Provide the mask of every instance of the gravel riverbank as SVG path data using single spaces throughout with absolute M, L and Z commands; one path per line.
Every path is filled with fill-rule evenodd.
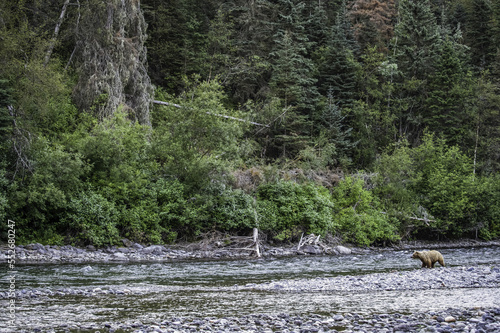
M 166 332 L 263 332 L 267 333 L 276 332 L 298 332 L 302 333 L 315 332 L 340 332 L 349 333 L 374 332 L 378 333 L 401 332 L 472 332 L 476 333 L 485 332 L 500 332 L 500 308 L 492 308 L 488 309 L 449 309 L 437 312 L 423 312 L 411 314 L 391 313 L 369 314 L 349 313 L 330 316 L 315 315 L 305 316 L 297 316 L 284 314 L 276 315 L 253 315 L 234 318 L 172 318 L 153 325 L 146 325 L 135 323 L 120 325 L 123 329 L 129 328 L 136 332 L 155 332 L 159 333 Z
M 15 255 L 16 263 L 96 263 L 119 262 L 157 262 L 177 260 L 251 258 L 255 257 L 255 253 L 252 249 L 244 250 L 229 246 L 192 244 L 171 246 L 159 245 L 144 245 L 124 240 L 124 246 L 120 247 L 113 246 L 97 249 L 92 246 L 81 248 L 68 245 L 62 246 L 35 244 L 15 246 Z M 479 247 L 494 246 L 500 246 L 500 241 L 483 242 L 472 240 L 462 240 L 454 242 L 409 242 L 401 243 L 392 247 L 382 248 L 361 248 L 338 245 L 321 246 L 307 245 L 298 250 L 297 245 L 279 246 L 273 246 L 265 243 L 261 247 L 261 256 L 266 257 L 276 257 L 300 255 L 320 255 L 324 254 L 331 255 L 397 250 L 426 249 Z M 0 248 L 0 263 L 6 262 L 12 253 L 7 246 L 3 244 Z

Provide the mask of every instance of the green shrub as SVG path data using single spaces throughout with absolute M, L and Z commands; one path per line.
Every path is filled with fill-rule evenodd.
M 156 198 L 158 209 L 159 224 L 162 234 L 162 239 L 166 242 L 173 242 L 179 234 L 188 234 L 192 232 L 196 234 L 200 228 L 195 226 L 197 214 L 192 207 L 192 203 L 187 200 L 184 187 L 178 180 L 174 180 L 170 181 L 161 177 L 153 186 L 156 194 Z
M 334 226 L 332 212 L 333 207 L 330 195 L 327 189 L 321 186 L 317 186 L 312 184 L 299 184 L 289 181 L 280 181 L 273 183 L 269 183 L 259 186 L 257 193 L 257 207 L 259 228 L 274 235 L 275 239 L 282 241 L 297 238 L 302 232 L 307 233 L 323 234 L 334 230 Z
M 117 227 L 120 214 L 113 203 L 108 201 L 105 197 L 91 190 L 87 190 L 75 198 L 71 198 L 68 208 L 67 214 L 62 220 L 62 225 L 78 242 L 86 244 L 91 244 L 96 246 L 100 246 L 116 244 L 119 240 L 119 233 Z
M 257 214 L 254 199 L 251 195 L 247 194 L 241 190 L 235 189 L 225 188 L 225 186 L 218 186 L 218 188 L 212 190 L 210 202 L 207 208 L 210 210 L 210 225 L 215 229 L 223 231 L 235 231 L 246 230 L 257 226 Z
M 340 182 L 338 186 L 335 187 L 332 195 L 335 208 L 335 219 L 339 226 L 338 230 L 342 238 L 347 241 L 366 246 L 376 243 L 398 240 L 397 227 L 394 220 L 390 220 L 387 215 L 380 211 L 380 206 L 378 201 L 371 191 L 364 189 L 364 183 L 362 179 L 356 179 L 348 176 L 344 181 Z

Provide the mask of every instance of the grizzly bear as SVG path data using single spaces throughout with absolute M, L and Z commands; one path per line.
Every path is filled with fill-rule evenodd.
M 412 258 L 416 259 L 420 259 L 422 262 L 422 268 L 426 267 L 429 268 L 434 268 L 435 262 L 439 262 L 441 266 L 445 266 L 444 261 L 444 259 L 441 253 L 437 251 L 433 250 L 431 251 L 415 251 L 412 256 Z

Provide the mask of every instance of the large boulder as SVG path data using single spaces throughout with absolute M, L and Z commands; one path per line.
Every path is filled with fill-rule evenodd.
M 336 246 L 335 249 L 338 254 L 351 254 L 352 252 L 352 250 L 346 247 L 339 245 L 340 246 Z

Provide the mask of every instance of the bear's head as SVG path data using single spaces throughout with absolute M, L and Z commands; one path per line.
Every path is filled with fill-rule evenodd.
M 421 252 L 415 251 L 412 256 L 412 258 L 420 258 L 420 253 Z

